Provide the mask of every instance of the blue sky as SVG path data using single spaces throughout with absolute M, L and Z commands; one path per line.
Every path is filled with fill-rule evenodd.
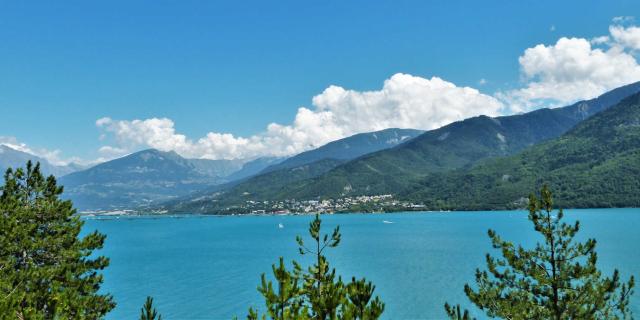
M 129 143 L 115 128 L 122 119 L 121 128 L 135 119 L 170 119 L 177 132 L 192 140 L 206 136 L 209 132 L 233 134 L 234 138 L 261 135 L 272 122 L 287 126 L 293 122 L 301 105 L 313 110 L 312 99 L 331 85 L 357 91 L 380 90 L 385 80 L 398 72 L 428 79 L 435 76 L 460 87 L 469 86 L 488 96 L 525 86 L 519 60 L 525 50 L 539 44 L 552 45 L 562 37 L 591 38 L 608 35 L 613 17 L 632 16 L 640 11 L 640 2 L 634 1 L 548 1 L 248 1 L 112 1 L 99 3 L 91 1 L 38 2 L 5 1 L 0 3 L 0 136 L 11 137 L 35 150 L 60 150 L 59 157 L 77 156 L 87 160 L 109 155 L 98 152 L 101 146 L 111 146 L 123 153 L 153 145 L 143 141 Z M 186 155 L 215 157 L 215 151 L 204 152 L 202 148 Z M 96 127 L 96 120 L 109 116 L 111 126 Z M 305 141 L 297 151 L 315 143 Z M 498 115 L 514 111 L 502 108 Z M 359 130 L 342 130 L 342 135 Z

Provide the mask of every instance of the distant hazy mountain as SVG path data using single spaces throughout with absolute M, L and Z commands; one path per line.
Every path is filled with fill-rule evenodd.
M 279 157 L 261 157 L 247 162 L 243 165 L 241 169 L 234 172 L 226 177 L 226 181 L 235 181 L 244 179 L 255 175 L 259 173 L 269 167 L 280 162 L 286 158 Z
M 186 211 L 190 208 L 213 212 L 218 209 L 249 200 L 308 199 L 320 197 L 338 197 L 348 195 L 398 193 L 420 187 L 420 182 L 430 174 L 459 168 L 470 167 L 486 159 L 511 155 L 521 151 L 530 146 L 560 136 L 585 119 L 616 104 L 624 98 L 640 91 L 640 81 L 611 91 L 595 99 L 579 102 L 567 107 L 551 109 L 541 109 L 524 114 L 491 118 L 484 115 L 453 123 L 435 130 L 429 131 L 396 147 L 371 153 L 339 165 L 318 176 L 297 180 L 279 178 L 252 184 L 252 179 L 216 194 L 210 198 L 202 198 L 198 201 L 182 206 Z
M 220 160 L 186 159 L 174 152 L 164 152 L 153 149 L 149 149 L 97 165 L 91 168 L 64 176 L 60 179 L 60 183 L 65 186 L 65 196 L 73 200 L 76 207 L 86 210 L 93 209 L 107 209 L 130 208 L 147 205 L 158 201 L 162 201 L 180 196 L 224 181 L 223 177 L 240 168 L 242 164 L 240 161 Z
M 196 170 L 204 175 L 215 177 L 226 177 L 234 173 L 243 168 L 243 160 L 220 160 L 198 159 L 188 159 L 188 162 L 192 164 Z
M 422 180 L 417 187 L 400 195 L 404 199 L 420 202 L 432 209 L 470 210 L 487 209 L 502 209 L 524 207 L 524 197 L 537 190 L 544 184 L 548 184 L 554 194 L 554 205 L 570 208 L 591 207 L 640 207 L 640 94 L 635 94 L 619 104 L 592 117 L 560 137 L 526 149 L 522 153 L 506 158 L 493 159 L 470 169 L 434 174 Z
M 47 175 L 53 175 L 58 177 L 78 170 L 82 168 L 82 166 L 75 164 L 70 164 L 66 166 L 59 166 L 51 164 L 45 159 L 31 154 L 16 150 L 6 145 L 0 145 L 0 172 L 4 173 L 7 168 L 13 168 L 24 167 L 29 159 L 30 160 L 35 163 L 40 161 L 41 171 Z
M 413 129 L 405 129 L 392 128 L 379 131 L 358 134 L 328 143 L 316 149 L 310 150 L 291 157 L 277 164 L 266 168 L 263 173 L 284 169 L 297 167 L 324 159 L 349 160 L 374 152 L 390 148 L 407 141 L 423 133 L 424 131 Z

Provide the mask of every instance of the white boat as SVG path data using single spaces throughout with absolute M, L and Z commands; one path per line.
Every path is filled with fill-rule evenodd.
M 283 227 L 284 229 L 284 225 L 281 223 L 279 223 L 278 226 L 278 228 L 282 229 Z
M 383 219 L 383 223 L 388 224 L 392 224 L 395 222 L 384 220 Z

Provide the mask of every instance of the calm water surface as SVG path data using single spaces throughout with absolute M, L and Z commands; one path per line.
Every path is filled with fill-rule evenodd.
M 296 234 L 305 235 L 311 216 L 253 216 L 237 217 L 192 216 L 183 218 L 160 217 L 123 218 L 107 220 L 86 220 L 84 232 L 97 230 L 108 235 L 102 254 L 111 258 L 111 264 L 105 272 L 104 290 L 113 294 L 118 305 L 106 319 L 135 319 L 146 296 L 153 296 L 164 319 L 229 319 L 236 315 L 243 319 L 249 306 L 262 307 L 263 303 L 256 289 L 262 272 L 269 272 L 280 256 L 306 263 L 308 258 L 298 256 L 295 241 Z M 467 304 L 463 289 L 464 284 L 473 280 L 475 267 L 484 267 L 484 255 L 492 249 L 486 233 L 488 228 L 496 229 L 503 238 L 530 245 L 538 240 L 524 211 L 504 211 L 498 212 L 409 213 L 364 215 L 360 214 L 323 216 L 325 232 L 339 224 L 343 234 L 341 246 L 328 253 L 329 260 L 346 279 L 352 276 L 365 277 L 375 283 L 377 292 L 386 304 L 385 319 L 444 319 L 443 302 Z M 640 209 L 593 209 L 589 210 L 566 210 L 568 219 L 580 219 L 582 224 L 581 237 L 594 237 L 598 240 L 599 266 L 608 273 L 617 267 L 625 278 L 632 274 L 640 277 Z M 634 313 L 640 316 L 640 293 L 632 300 Z

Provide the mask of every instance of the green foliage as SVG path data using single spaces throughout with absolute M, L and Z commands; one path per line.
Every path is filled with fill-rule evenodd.
M 305 281 L 303 286 L 310 304 L 312 313 L 312 318 L 317 319 L 335 319 L 345 296 L 344 285 L 341 278 L 336 279 L 336 273 L 335 269 L 331 269 L 328 261 L 323 252 L 328 248 L 333 248 L 337 247 L 341 240 L 341 235 L 339 231 L 339 226 L 335 228 L 330 238 L 328 234 L 321 234 L 321 221 L 318 214 L 310 224 L 309 229 L 309 234 L 313 241 L 314 246 L 310 247 L 305 246 L 303 239 L 299 236 L 295 239 L 299 246 L 299 251 L 301 255 L 309 254 L 315 257 L 315 263 L 309 267 L 307 273 L 302 275 Z
M 346 288 L 347 294 L 349 301 L 345 306 L 344 311 L 344 318 L 349 319 L 377 319 L 384 312 L 384 303 L 377 296 L 371 301 L 375 287 L 371 282 L 367 282 L 364 278 L 357 280 L 353 276 L 351 283 L 348 284 Z
M 534 224 L 534 230 L 542 236 L 544 241 L 536 244 L 535 248 L 529 250 L 502 239 L 491 229 L 488 233 L 494 248 L 500 250 L 503 258 L 497 259 L 488 254 L 486 258 L 488 271 L 476 270 L 476 284 L 475 289 L 469 285 L 465 286 L 464 291 L 470 300 L 490 317 L 509 319 L 622 319 L 632 318 L 629 308 L 629 298 L 633 294 L 634 280 L 633 276 L 626 284 L 621 282 L 618 271 L 614 270 L 612 277 L 603 277 L 596 265 L 597 259 L 595 239 L 589 239 L 584 242 L 578 242 L 574 239 L 580 227 L 579 221 L 572 224 L 564 223 L 562 209 L 554 211 L 551 191 L 546 186 L 541 189 L 541 200 L 532 195 L 529 199 L 529 220 Z M 460 319 L 460 312 L 446 305 L 447 314 L 453 319 Z
M 422 180 L 419 185 L 403 191 L 397 199 L 424 203 L 428 209 L 473 210 L 523 208 L 527 201 L 521 197 L 533 188 L 540 188 L 545 182 L 555 191 L 556 201 L 562 207 L 580 208 L 591 207 L 640 207 L 640 124 L 640 95 L 634 95 L 624 100 L 619 104 L 600 113 L 584 121 L 561 137 L 531 147 L 519 154 L 510 157 L 488 160 L 474 167 L 450 172 L 433 174 Z
M 445 312 L 446 312 L 449 319 L 456 320 L 474 320 L 476 319 L 471 317 L 468 310 L 466 310 L 462 311 L 460 306 L 459 304 L 454 307 L 453 307 L 447 303 L 445 303 Z
M 162 320 L 162 316 L 158 314 L 158 313 L 154 306 L 153 305 L 153 298 L 149 296 L 148 296 L 141 310 L 140 320 Z
M 46 178 L 41 174 L 39 164 L 33 165 L 29 161 L 25 169 L 7 170 L 0 200 L 0 319 L 99 319 L 116 306 L 110 295 L 98 293 L 103 278 L 99 271 L 108 266 L 109 260 L 102 256 L 94 256 L 93 251 L 103 247 L 105 236 L 95 231 L 82 238 L 78 237 L 83 223 L 75 213 L 71 202 L 59 200 L 64 188 L 57 185 L 56 180 L 52 175 Z
M 247 316 L 247 320 L 260 320 L 258 319 L 266 320 L 266 315 L 259 316 L 258 311 L 252 308 L 249 308 L 249 312 Z M 237 316 L 236 318 L 233 320 L 237 320 Z
M 278 286 L 277 291 L 274 287 L 272 281 L 267 281 L 265 273 L 261 277 L 261 284 L 257 290 L 264 296 L 267 308 L 268 315 L 273 319 L 304 319 L 308 312 L 307 308 L 304 306 L 304 302 L 302 298 L 303 290 L 299 285 L 297 275 L 287 270 L 285 266 L 283 258 L 281 256 L 278 267 L 272 265 L 272 270 Z
M 327 249 L 337 247 L 342 239 L 338 226 L 330 234 L 321 234 L 321 218 L 317 214 L 309 227 L 309 234 L 312 240 L 312 245 L 307 246 L 301 236 L 296 237 L 300 255 L 310 255 L 314 257 L 314 263 L 305 270 L 294 260 L 292 272 L 287 270 L 281 257 L 278 266 L 272 267 L 278 288 L 274 289 L 273 282 L 267 281 L 264 273 L 258 291 L 264 296 L 268 317 L 275 320 L 294 319 L 361 319 L 365 320 L 378 319 L 384 310 L 384 304 L 377 296 L 373 298 L 375 286 L 364 278 L 359 280 L 354 279 L 346 285 L 330 265 L 325 255 Z M 267 315 L 260 317 L 257 311 L 249 308 L 248 320 L 266 319 Z

